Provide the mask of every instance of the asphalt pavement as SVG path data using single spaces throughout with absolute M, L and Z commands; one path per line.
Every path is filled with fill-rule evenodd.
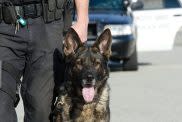
M 147 52 L 139 53 L 139 70 L 135 72 L 122 72 L 124 71 L 111 72 L 109 83 L 111 87 L 111 94 L 110 92 L 111 98 L 110 102 L 111 114 L 111 122 L 182 122 L 182 45 L 180 46 L 176 46 L 172 51 L 156 52 Z M 18 106 L 17 110 L 19 122 L 23 122 L 23 110 L 22 103 Z

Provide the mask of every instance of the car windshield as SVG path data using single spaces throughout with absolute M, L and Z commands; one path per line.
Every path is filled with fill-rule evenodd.
M 96 10 L 94 9 L 99 10 L 121 10 L 122 8 L 122 0 L 90 0 L 90 9 L 92 10 Z

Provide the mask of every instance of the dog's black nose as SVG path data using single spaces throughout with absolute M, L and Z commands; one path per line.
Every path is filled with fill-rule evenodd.
M 83 78 L 82 83 L 82 85 L 88 87 L 96 85 L 95 84 L 95 80 L 93 75 L 91 74 L 89 74 L 84 77 L 86 78 Z
M 93 80 L 94 79 L 93 75 L 89 74 L 87 77 L 87 81 L 89 81 L 89 82 Z

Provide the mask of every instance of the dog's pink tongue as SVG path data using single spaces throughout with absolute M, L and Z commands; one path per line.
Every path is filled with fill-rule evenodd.
M 88 102 L 92 102 L 93 99 L 95 94 L 94 87 L 91 87 L 87 88 L 89 87 L 84 87 L 82 90 L 82 94 L 85 101 Z

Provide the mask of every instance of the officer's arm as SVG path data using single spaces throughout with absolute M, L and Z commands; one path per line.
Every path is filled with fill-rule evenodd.
M 77 22 L 71 27 L 74 28 L 76 32 L 77 32 L 80 37 L 82 42 L 86 41 L 87 39 L 87 31 L 89 19 L 88 16 L 88 12 L 89 0 L 75 0 L 77 15 Z

